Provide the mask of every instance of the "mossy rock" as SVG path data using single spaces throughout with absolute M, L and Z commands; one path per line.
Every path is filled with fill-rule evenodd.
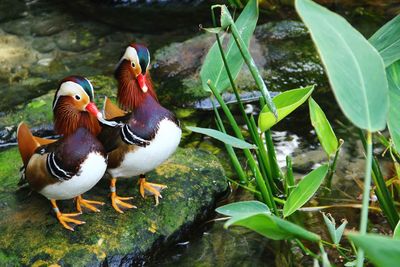
M 0 266 L 17 266 L 21 265 L 32 266 L 45 266 L 53 264 L 64 266 L 97 266 L 101 264 L 115 266 L 137 264 L 150 258 L 153 253 L 180 239 L 198 222 L 205 219 L 214 206 L 216 198 L 228 189 L 225 174 L 216 157 L 204 151 L 189 149 L 179 149 L 167 162 L 148 174 L 148 180 L 169 185 L 163 192 L 163 197 L 159 205 L 155 207 L 153 198 L 142 199 L 139 193 L 136 179 L 120 179 L 117 185 L 118 193 L 122 196 L 131 195 L 135 198 L 131 201 L 139 208 L 119 214 L 112 209 L 108 196 L 108 177 L 103 178 L 92 190 L 86 193 L 85 198 L 107 202 L 100 213 L 85 213 L 79 217 L 87 224 L 76 227 L 74 232 L 63 229 L 51 212 L 49 201 L 37 193 L 31 193 L 28 188 L 18 189 L 19 169 L 21 163 L 17 148 L 12 148 L 0 154 L 0 181 L 2 185 L 0 192 Z M 73 212 L 73 202 L 69 201 L 59 201 L 60 209 L 64 212 Z

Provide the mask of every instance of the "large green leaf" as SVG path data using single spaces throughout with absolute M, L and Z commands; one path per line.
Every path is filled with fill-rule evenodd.
M 348 235 L 349 239 L 354 242 L 355 245 L 363 249 L 368 259 L 373 262 L 377 266 L 387 267 L 390 266 L 399 266 L 400 260 L 400 240 L 394 239 L 388 237 L 370 234 L 366 235 L 361 235 L 352 233 Z
M 339 144 L 335 134 L 332 128 L 323 111 L 317 103 L 310 97 L 309 100 L 309 106 L 311 122 L 317 134 L 319 140 L 323 148 L 328 155 L 329 156 L 335 154 L 338 148 Z
M 320 240 L 320 236 L 308 231 L 297 225 L 272 215 L 266 205 L 257 201 L 245 201 L 226 205 L 219 208 L 216 211 L 220 213 L 231 217 L 231 219 L 226 222 L 225 226 L 226 228 L 233 225 L 246 227 L 268 238 L 276 240 L 282 240 L 295 238 L 299 238 L 317 242 Z
M 387 117 L 387 121 L 390 134 L 394 144 L 397 151 L 400 151 L 400 114 L 399 110 L 400 106 L 400 60 L 387 68 L 387 75 L 389 86 L 389 112 Z
M 230 83 L 217 42 L 216 41 L 209 51 L 205 59 L 200 72 L 200 76 L 204 90 L 208 91 L 210 90 L 206 81 L 210 80 L 220 92 L 225 90 L 230 87 Z M 247 3 L 245 8 L 236 21 L 235 24 L 240 33 L 243 40 L 248 47 L 258 19 L 258 6 L 256 0 L 252 0 Z M 225 49 L 225 52 L 229 68 L 234 79 L 237 77 L 243 65 L 244 61 L 240 52 L 234 41 L 233 37 L 231 37 Z M 226 26 L 225 19 L 225 14 L 221 14 L 221 22 L 222 26 Z M 221 6 L 222 11 L 226 9 L 226 6 Z
M 384 129 L 386 125 L 386 116 L 388 109 L 388 88 L 384 64 L 382 58 L 373 46 L 356 30 L 342 17 L 315 3 L 309 0 L 296 0 L 296 9 L 302 19 L 309 30 L 325 67 L 331 86 L 341 109 L 351 122 L 360 128 L 365 129 L 372 132 Z
M 378 50 L 384 61 L 386 67 L 390 65 L 396 61 L 400 59 L 400 15 L 398 15 L 387 23 L 376 32 L 369 40 L 374 47 Z
M 274 115 L 268 107 L 269 106 L 264 106 L 264 107 L 259 116 L 258 123 L 259 127 L 261 131 L 265 131 L 269 129 L 278 122 L 284 118 L 306 101 L 311 94 L 315 86 L 308 86 L 308 87 L 286 91 L 274 97 L 272 101 L 275 105 L 277 110 L 278 117 L 277 121 Z
M 325 164 L 307 174 L 298 184 L 296 188 L 292 190 L 291 194 L 289 196 L 284 205 L 283 212 L 284 217 L 289 216 L 305 204 L 315 193 L 318 189 L 327 173 L 329 168 L 327 164 Z
M 207 135 L 222 142 L 231 146 L 234 147 L 242 149 L 256 149 L 257 147 L 242 140 L 224 133 L 213 129 L 188 126 L 186 128 L 191 131 Z

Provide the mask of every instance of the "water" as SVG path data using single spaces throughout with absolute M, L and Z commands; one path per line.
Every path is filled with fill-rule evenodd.
M 0 5 L 0 117 L 22 104 L 55 88 L 58 80 L 66 75 L 78 74 L 91 76 L 101 74 L 111 76 L 116 62 L 125 46 L 132 41 L 147 43 L 152 52 L 167 44 L 188 39 L 197 33 L 197 24 L 188 18 L 185 27 L 156 28 L 157 21 L 152 21 L 153 28 L 144 18 L 133 18 L 125 23 L 134 23 L 140 25 L 133 31 L 114 17 L 99 19 L 79 9 L 83 6 L 49 0 L 23 1 L 3 0 Z M 289 244 L 269 241 L 252 232 L 238 228 L 231 231 L 223 229 L 223 222 L 211 220 L 200 226 L 193 235 L 155 257 L 153 264 L 171 266 L 271 266 L 276 265 L 281 266 L 291 263 L 295 265 L 310 264 L 310 258 L 290 249 Z M 334 180 L 334 191 L 330 196 L 322 193 L 310 204 L 315 205 L 356 203 L 361 191 L 354 182 L 363 172 L 363 155 L 359 143 L 354 145 L 355 130 L 340 113 L 330 93 L 325 89 L 316 92 L 315 97 L 324 110 L 330 110 L 328 115 L 338 136 L 346 140 Z M 273 135 L 276 145 L 278 161 L 283 167 L 286 154 L 293 155 L 298 176 L 325 158 L 310 124 L 306 108 L 301 108 L 288 119 L 276 126 Z M 400 10 L 397 1 L 332 1 L 335 9 L 354 23 L 363 34 L 369 36 L 381 25 Z M 199 136 L 186 133 L 182 145 L 207 149 L 216 154 L 223 153 L 223 148 L 217 143 Z M 176 110 L 184 123 L 195 121 L 199 126 L 212 126 L 212 113 L 203 111 Z M 329 210 L 337 219 L 346 218 L 349 222 L 349 228 L 358 226 L 358 209 L 338 208 Z M 308 213 L 299 215 L 299 220 L 305 222 L 309 229 L 326 236 L 321 229 L 322 221 L 319 213 Z M 296 17 L 291 7 L 283 5 L 277 11 L 270 14 L 263 14 L 261 20 L 292 18 Z M 253 198 L 249 194 L 241 190 L 237 190 L 223 201 L 227 202 Z M 372 220 L 378 225 L 387 225 L 382 217 L 372 214 Z M 233 174 L 227 162 L 223 162 L 229 174 Z M 376 231 L 381 232 L 386 228 L 376 226 Z M 284 70 L 296 74 L 295 62 L 293 70 Z M 290 82 L 290 77 L 286 77 L 285 82 Z M 335 263 L 341 264 L 338 256 Z M 108 15 L 102 11 L 102 16 Z

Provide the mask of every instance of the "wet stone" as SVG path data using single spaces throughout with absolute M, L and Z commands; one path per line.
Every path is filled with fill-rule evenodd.
M 93 189 L 85 194 L 85 198 L 107 202 L 100 213 L 85 213 L 79 217 L 87 224 L 76 227 L 74 232 L 63 229 L 52 214 L 49 201 L 37 193 L 30 194 L 29 188 L 18 189 L 19 169 L 21 162 L 17 148 L 13 148 L 0 153 L 0 164 L 4 167 L 0 173 L 0 181 L 2 185 L 0 192 L 0 213 L 0 266 L 13 265 L 46 266 L 57 264 L 64 266 L 106 266 L 110 264 L 114 266 L 130 266 L 149 261 L 153 253 L 173 244 L 190 232 L 197 223 L 205 220 L 214 208 L 216 199 L 228 188 L 224 172 L 217 158 L 208 152 L 191 149 L 180 149 L 166 162 L 148 174 L 148 181 L 165 184 L 169 187 L 163 191 L 163 197 L 159 205 L 154 207 L 154 198 L 141 199 L 136 178 L 120 179 L 117 185 L 118 193 L 122 196 L 134 196 L 132 202 L 139 208 L 120 214 L 116 213 L 110 205 L 109 196 L 109 182 L 108 177 L 103 178 Z M 74 212 L 73 200 L 59 201 L 59 208 L 64 212 Z
M 14 1 L 1 1 L 0 4 L 0 22 L 2 21 L 6 21 L 22 17 L 25 15 L 26 9 L 27 8 L 24 0 L 16 0 Z
M 51 37 L 38 37 L 37 39 L 36 37 L 32 43 L 32 47 L 38 51 L 42 53 L 47 53 L 53 51 L 56 47 L 56 45 Z
M 55 39 L 57 46 L 62 50 L 74 52 L 80 52 L 90 48 L 96 45 L 97 41 L 95 37 L 89 32 L 85 31 L 65 31 L 61 33 L 60 33 Z
M 68 24 L 65 17 L 55 16 L 54 17 L 41 19 L 42 20 L 35 20 L 31 27 L 31 31 L 33 35 L 40 36 L 48 36 L 53 35 L 65 29 L 68 25 Z
M 250 52 L 260 72 L 270 91 L 283 91 L 314 84 L 324 87 L 327 83 L 323 68 L 312 42 L 304 26 L 300 21 L 288 21 L 273 22 L 258 26 L 250 43 Z M 210 34 L 203 34 L 182 42 L 170 44 L 154 52 L 152 74 L 157 87 L 159 96 L 167 102 L 180 107 L 198 107 L 200 103 L 209 97 L 209 93 L 203 89 L 200 79 L 200 70 L 207 52 L 215 40 L 214 36 Z M 255 91 L 257 88 L 251 74 L 245 64 L 236 80 L 236 85 L 241 94 Z
M 1 28 L 6 32 L 11 34 L 20 35 L 18 36 L 29 35 L 30 33 L 30 24 L 31 22 L 25 19 L 20 19 L 16 20 L 12 20 L 5 23 L 1 25 Z

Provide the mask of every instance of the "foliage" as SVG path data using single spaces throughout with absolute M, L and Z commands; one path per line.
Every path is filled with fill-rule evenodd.
M 314 86 L 309 86 L 304 88 L 289 90 L 284 92 L 280 94 L 273 99 L 273 103 L 274 103 L 277 109 L 278 118 L 276 119 L 271 111 L 268 106 L 264 107 L 259 116 L 258 123 L 259 128 L 263 132 L 270 129 L 274 125 L 280 121 L 287 116 L 296 109 L 307 100 L 310 96 L 314 89 Z
M 400 59 L 400 26 L 399 28 L 400 22 L 400 15 L 398 15 L 387 23 L 376 32 L 369 40 L 372 45 L 377 49 L 385 63 L 385 67 L 389 66 Z
M 283 208 L 283 216 L 286 217 L 293 213 L 301 207 L 313 196 L 320 186 L 328 171 L 328 166 L 329 165 L 325 164 L 314 170 L 308 174 L 300 181 L 287 199 Z
M 220 213 L 231 217 L 225 224 L 226 228 L 233 225 L 246 227 L 267 237 L 274 240 L 282 240 L 298 238 L 316 242 L 320 241 L 320 236 L 308 231 L 297 225 L 286 220 L 284 220 L 270 213 L 268 207 L 259 202 L 253 201 L 244 201 L 242 202 L 238 202 L 219 207 L 216 211 Z
M 225 143 L 228 154 L 240 179 L 240 186 L 247 188 L 255 188 L 254 192 L 265 204 L 255 201 L 234 203 L 218 208 L 217 212 L 231 217 L 224 226 L 243 226 L 274 240 L 295 239 L 300 248 L 325 266 L 331 266 L 323 246 L 332 246 L 348 261 L 347 265 L 363 265 L 363 242 L 354 241 L 359 248 L 356 262 L 351 258 L 346 256 L 350 251 L 341 247 L 340 242 L 347 223 L 345 220 L 337 229 L 333 216 L 323 214 L 323 219 L 333 242 L 332 244 L 294 223 L 291 215 L 297 211 L 315 195 L 326 177 L 329 189 L 343 140 L 338 140 L 324 112 L 311 96 L 314 86 L 284 91 L 271 101 L 268 90 L 249 52 L 248 42 L 257 20 L 253 8 L 256 1 L 250 0 L 236 22 L 234 22 L 226 6 L 218 5 L 212 7 L 214 24 L 214 28 L 205 30 L 216 35 L 216 42 L 207 55 L 207 59 L 202 68 L 202 78 L 203 87 L 207 87 L 218 102 L 229 123 L 227 128 L 224 124 L 218 109 L 214 106 L 218 131 L 210 129 L 194 129 L 215 138 Z M 397 224 L 398 215 L 394 205 L 394 201 L 387 188 L 378 164 L 372 153 L 372 133 L 384 129 L 387 123 L 396 147 L 385 141 L 394 160 L 400 159 L 396 149 L 400 143 L 400 120 L 395 109 L 400 104 L 399 75 L 399 65 L 393 64 L 399 57 L 399 32 L 400 19 L 395 18 L 383 27 L 368 41 L 342 17 L 309 0 L 295 0 L 295 6 L 297 11 L 309 30 L 324 65 L 333 91 L 340 107 L 349 120 L 358 127 L 367 131 L 367 139 L 363 132 L 360 136 L 366 150 L 366 163 L 362 212 L 360 225 L 361 239 L 350 237 L 361 241 L 365 236 L 368 216 L 369 195 L 371 180 L 371 171 L 376 186 L 375 191 L 382 209 L 392 227 Z M 271 135 L 271 128 L 303 104 L 309 99 L 310 121 L 327 156 L 328 162 L 312 171 L 296 184 L 290 156 L 286 157 L 286 174 L 284 175 L 276 159 L 275 147 Z M 258 118 L 258 126 L 253 115 L 246 114 L 235 84 L 235 79 L 241 68 L 244 61 L 253 76 L 255 84 L 261 92 L 260 105 L 261 112 Z M 240 111 L 248 130 L 245 135 L 219 93 L 230 85 L 235 93 Z M 319 256 L 313 253 L 304 246 L 299 239 L 309 240 L 319 244 Z M 223 49 L 220 31 L 230 29 L 231 37 L 227 47 Z M 246 163 L 241 162 L 235 152 L 236 148 L 242 148 Z M 217 27 L 214 13 L 216 9 L 220 10 L 219 25 Z M 250 25 L 249 29 L 242 28 L 241 19 Z M 253 144 L 258 148 L 250 151 L 249 143 Z M 232 129 L 236 138 L 227 134 Z M 375 255 L 366 250 L 367 256 Z M 220 73 L 226 73 L 223 79 Z M 395 236 L 399 235 L 396 227 Z M 248 165 L 250 170 L 242 167 Z
M 225 143 L 233 147 L 243 149 L 253 149 L 257 147 L 253 145 L 246 142 L 242 140 L 226 134 L 222 132 L 215 130 L 206 128 L 194 127 L 188 127 L 190 126 L 186 127 L 186 128 L 194 132 L 195 132 L 207 135 Z
M 319 140 L 323 148 L 329 157 L 335 154 L 339 147 L 339 143 L 333 130 L 331 126 L 324 113 L 318 104 L 310 97 L 309 100 L 309 106 L 311 122 L 315 130 Z
M 349 239 L 356 245 L 364 250 L 368 258 L 377 266 L 387 267 L 388 266 L 397 266 L 400 261 L 400 240 L 390 238 L 378 235 L 369 234 L 365 235 L 361 235 L 352 233 L 348 235 Z
M 230 83 L 219 49 L 217 42 L 215 42 L 209 51 L 205 59 L 200 72 L 200 76 L 204 90 L 209 90 L 207 83 L 210 79 L 218 89 L 221 92 L 229 88 Z M 250 42 L 250 40 L 255 28 L 258 16 L 258 10 L 257 1 L 251 1 L 242 12 L 236 21 L 235 24 L 239 31 L 242 32 L 242 37 L 247 49 Z M 236 78 L 242 68 L 244 61 L 236 45 L 233 37 L 230 37 L 225 51 L 230 70 L 233 77 Z
M 360 128 L 365 129 L 371 132 L 384 129 L 386 122 L 386 116 L 388 108 L 388 101 L 387 94 L 388 90 L 387 83 L 383 61 L 379 54 L 365 38 L 345 20 L 340 16 L 317 4 L 309 0 L 296 0 L 296 9 L 309 30 L 325 67 L 332 89 L 343 112 L 351 122 Z
M 326 213 L 322 213 L 324 221 L 327 227 L 332 240 L 335 245 L 339 245 L 341 239 L 348 221 L 344 220 L 343 220 L 342 224 L 337 228 L 336 229 L 336 224 L 335 220 L 330 214 L 326 215 L 324 214 Z

